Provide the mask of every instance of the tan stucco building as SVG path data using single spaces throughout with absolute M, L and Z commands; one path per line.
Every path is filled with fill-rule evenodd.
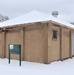
M 62 60 L 69 58 L 71 58 L 74 54 L 74 49 L 73 44 L 74 46 L 74 26 L 70 24 L 59 21 L 57 19 L 53 17 L 53 19 L 52 19 L 47 15 L 43 13 L 35 11 L 32 12 L 27 14 L 25 14 L 25 15 L 18 18 L 13 19 L 0 24 L 1 28 L 0 26 L 0 57 L 3 58 L 8 58 L 8 45 L 11 44 L 21 44 L 21 56 L 22 60 L 27 61 L 34 62 L 49 63 L 53 61 Z M 11 54 L 11 58 L 14 59 L 19 59 L 19 56 L 16 54 Z M 21 19 L 24 19 L 22 22 Z

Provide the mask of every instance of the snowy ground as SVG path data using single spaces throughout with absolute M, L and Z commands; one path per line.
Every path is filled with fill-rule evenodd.
M 68 59 L 62 62 L 61 61 L 55 62 L 52 63 L 47 65 L 45 64 L 39 63 L 27 62 L 23 61 L 22 64 L 21 68 L 19 65 L 19 61 L 17 60 L 11 60 L 11 64 L 8 64 L 8 59 L 0 59 L 0 75 L 74 75 L 74 58 L 70 59 Z

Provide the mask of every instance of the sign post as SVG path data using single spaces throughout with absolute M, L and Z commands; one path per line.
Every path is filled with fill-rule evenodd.
M 8 48 L 9 50 L 9 65 L 10 63 L 10 54 L 19 54 L 19 66 L 21 66 L 21 45 L 15 44 L 9 44 Z

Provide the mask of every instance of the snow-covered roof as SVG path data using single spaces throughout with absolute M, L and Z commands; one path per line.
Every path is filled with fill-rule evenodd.
M 68 26 L 69 27 L 74 28 L 74 25 L 71 24 L 67 22 L 61 20 L 52 16 L 51 18 L 48 14 L 43 13 L 39 11 L 32 11 L 32 12 L 25 14 L 21 16 L 17 17 L 13 19 L 11 19 L 7 21 L 0 23 L 0 27 L 9 26 L 18 25 L 19 24 L 30 23 L 35 22 L 46 21 L 50 20 L 56 22 L 63 24 L 64 26 Z

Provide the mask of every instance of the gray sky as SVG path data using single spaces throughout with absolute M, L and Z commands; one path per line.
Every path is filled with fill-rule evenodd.
M 0 13 L 3 15 L 9 16 L 9 18 L 13 18 L 24 14 L 33 10 L 38 10 L 48 14 L 51 15 L 51 12 L 54 11 L 54 10 L 59 12 L 58 18 L 68 21 L 74 21 L 74 0 L 0 0 Z

